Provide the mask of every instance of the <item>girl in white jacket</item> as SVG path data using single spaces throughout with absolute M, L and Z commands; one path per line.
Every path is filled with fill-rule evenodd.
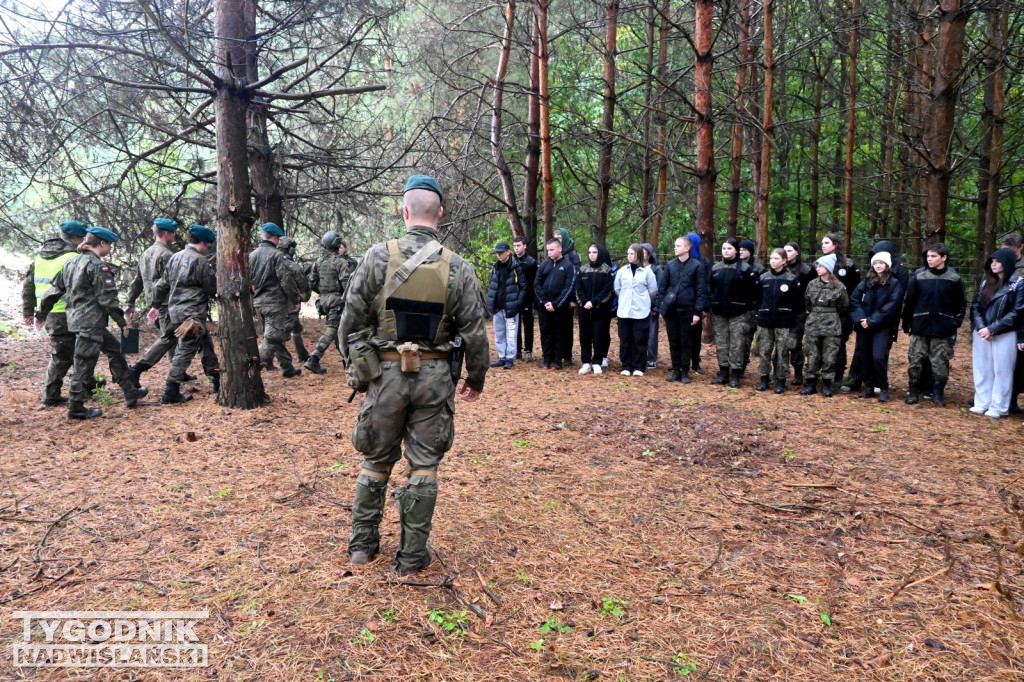
M 618 298 L 617 318 L 620 347 L 619 353 L 623 376 L 643 376 L 646 365 L 652 301 L 658 290 L 656 279 L 647 262 L 647 254 L 640 244 L 632 244 L 627 251 L 628 265 L 618 269 L 614 283 L 614 288 Z

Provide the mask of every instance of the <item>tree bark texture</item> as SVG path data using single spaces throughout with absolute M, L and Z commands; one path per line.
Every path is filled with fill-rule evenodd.
M 736 237 L 738 229 L 741 182 L 745 120 L 749 114 L 746 104 L 746 79 L 750 58 L 750 0 L 742 0 L 739 13 L 738 65 L 736 69 L 734 94 L 735 120 L 733 125 L 730 158 L 730 173 L 728 195 L 727 226 L 727 238 Z
M 1001 180 L 1004 114 L 1004 95 L 1005 71 L 1007 63 L 1005 45 L 1008 28 L 1008 15 L 1003 6 L 988 9 L 986 27 L 986 51 L 984 56 L 985 78 L 984 102 L 982 114 L 982 136 L 979 163 L 978 194 L 978 221 L 974 258 L 975 272 L 981 272 L 986 259 L 996 248 L 998 225 L 998 200 Z
M 759 183 L 755 209 L 756 231 L 756 240 L 761 258 L 765 259 L 768 240 L 768 204 L 770 188 L 770 173 L 772 150 L 774 92 L 775 64 L 774 60 L 773 31 L 774 0 L 765 0 L 763 10 L 763 40 L 764 62 L 763 107 L 763 126 Z
M 550 108 L 549 76 L 548 72 L 549 56 L 548 27 L 548 9 L 550 0 L 538 0 L 537 10 L 538 22 L 539 64 L 538 72 L 540 113 L 541 160 L 543 206 L 544 238 L 545 243 L 553 237 L 554 224 L 553 209 L 554 194 L 553 185 L 551 153 Z
M 492 109 L 490 135 L 491 153 L 502 187 L 507 217 L 514 236 L 523 236 L 523 231 L 516 199 L 512 173 L 505 159 L 502 144 L 502 130 L 503 98 L 511 48 L 512 35 L 515 19 L 515 0 L 509 0 L 506 6 L 505 17 L 505 26 L 500 50 L 497 70 L 493 84 Z
M 655 196 L 655 209 L 651 225 L 650 242 L 655 245 L 659 242 L 661 225 L 667 193 L 667 172 L 668 168 L 667 151 L 667 134 L 666 93 L 665 80 L 667 76 L 668 44 L 668 24 L 669 0 L 662 0 L 660 12 L 661 16 L 659 31 L 659 44 L 657 74 L 658 84 L 656 93 L 657 111 L 656 115 L 657 143 L 656 153 L 658 168 Z
M 848 107 L 845 168 L 844 207 L 844 241 L 847 245 L 852 243 L 853 201 L 853 177 L 856 122 L 858 43 L 859 17 L 857 0 L 851 0 L 851 13 L 853 17 L 853 23 L 850 33 L 849 42 Z
M 524 200 L 522 222 L 529 255 L 536 257 L 538 253 L 537 242 L 538 218 L 538 192 L 540 177 L 541 138 L 540 130 L 539 59 L 539 18 L 534 14 L 532 20 L 532 32 L 529 68 L 529 82 L 527 94 L 527 143 L 525 163 Z
M 607 239 L 609 200 L 612 182 L 612 166 L 614 119 L 616 100 L 616 69 L 617 37 L 619 0 L 608 0 L 606 10 L 604 68 L 604 88 L 602 126 L 599 136 L 601 142 L 598 164 L 598 207 L 594 238 L 598 244 L 604 245 Z
M 697 124 L 696 142 L 697 146 L 697 204 L 696 227 L 701 239 L 702 249 L 706 243 L 709 252 L 714 253 L 715 188 L 717 175 L 714 159 L 714 148 L 711 88 L 713 60 L 712 47 L 713 33 L 712 28 L 713 0 L 695 0 L 695 21 L 694 46 L 696 51 L 694 76 L 695 88 L 694 101 Z

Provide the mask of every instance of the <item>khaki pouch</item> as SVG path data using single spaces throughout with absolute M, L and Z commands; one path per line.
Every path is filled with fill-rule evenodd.
M 398 346 L 395 350 L 401 355 L 400 364 L 401 372 L 415 373 L 419 372 L 421 367 L 421 361 L 418 345 L 410 342 L 406 342 Z

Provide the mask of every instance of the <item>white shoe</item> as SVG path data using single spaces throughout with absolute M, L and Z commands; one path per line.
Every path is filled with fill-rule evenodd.
M 993 410 L 987 410 L 983 415 L 990 418 L 997 419 L 1003 417 L 1004 415 L 1000 413 Z
M 632 373 L 633 376 L 640 377 L 644 376 L 644 372 L 640 370 L 634 370 Z
M 592 366 L 592 368 L 593 374 L 597 375 L 601 375 L 603 372 L 601 366 L 596 364 Z
M 620 373 L 621 376 L 630 376 L 631 374 L 632 373 L 628 370 L 622 370 Z
M 604 368 L 608 367 L 608 358 L 606 357 L 602 359 L 600 367 Z
M 578 373 L 581 375 L 583 375 L 591 372 L 592 366 L 588 363 L 583 363 Z
M 968 409 L 971 413 L 980 415 L 985 414 L 988 410 L 988 408 L 979 406 L 975 406 Z

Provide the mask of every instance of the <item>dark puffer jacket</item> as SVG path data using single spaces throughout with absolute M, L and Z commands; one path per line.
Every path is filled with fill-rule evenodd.
M 748 263 L 737 257 L 731 262 L 722 261 L 714 264 L 711 273 L 711 312 L 715 315 L 731 318 L 744 314 L 754 309 L 757 297 L 756 284 L 752 277 L 752 271 Z
M 510 255 L 508 261 L 503 263 L 499 260 L 493 265 L 488 287 L 487 296 L 488 310 L 493 314 L 503 310 L 507 318 L 518 315 L 524 303 L 526 295 L 526 278 L 520 263 L 514 255 Z
M 761 327 L 794 329 L 797 325 L 798 317 L 804 312 L 805 300 L 805 292 L 797 275 L 785 267 L 781 272 L 777 273 L 769 269 L 760 277 L 761 301 L 756 316 L 757 325 Z
M 986 327 L 994 336 L 1013 331 L 1018 327 L 1024 313 L 1024 282 L 1014 273 L 1015 255 L 1010 249 L 998 249 L 986 262 L 985 268 L 987 272 L 992 261 L 997 260 L 1002 264 L 1005 272 L 1010 273 L 1010 278 L 985 302 L 982 295 L 988 282 L 983 282 L 976 295 L 971 310 L 972 328 L 975 332 Z
M 863 280 L 857 287 L 850 299 L 850 315 L 857 330 L 861 330 L 860 321 L 866 319 L 869 329 L 887 328 L 896 329 L 900 319 L 901 305 L 903 297 L 903 287 L 893 273 L 885 285 L 870 285 L 868 279 Z
M 966 295 L 963 281 L 954 269 L 946 267 L 941 269 L 920 268 L 911 279 L 905 299 L 902 318 L 904 332 L 917 336 L 934 337 L 947 337 L 955 334 L 963 321 L 966 311 Z
M 706 308 L 708 294 L 704 277 L 703 264 L 692 256 L 684 262 L 680 262 L 678 258 L 674 258 L 667 263 L 664 269 L 664 275 L 659 285 L 659 299 L 663 300 L 665 295 L 671 290 L 676 290 L 676 298 L 671 310 L 664 309 L 660 310 L 661 314 L 668 315 L 678 312 L 691 314 L 703 312 Z

